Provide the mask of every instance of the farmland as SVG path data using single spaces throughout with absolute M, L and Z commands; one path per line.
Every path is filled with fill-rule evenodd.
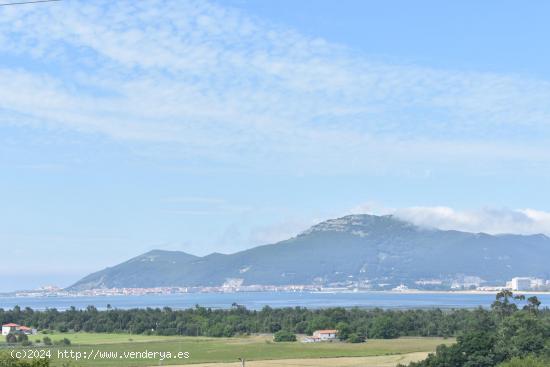
M 400 362 L 424 358 L 427 352 L 434 351 L 436 346 L 443 343 L 451 344 L 454 339 L 430 338 L 404 338 L 383 340 L 374 338 L 365 343 L 357 344 L 335 342 L 331 343 L 273 343 L 271 335 L 265 335 L 223 338 L 164 336 L 96 333 L 52 333 L 45 335 L 40 334 L 32 337 L 31 342 L 47 336 L 54 341 L 66 338 L 71 340 L 71 346 L 54 346 L 50 347 L 35 345 L 35 349 L 51 349 L 53 366 L 61 366 L 63 362 L 68 362 L 58 353 L 69 352 L 78 353 L 80 359 L 74 365 L 81 366 L 118 366 L 122 367 L 164 365 L 184 365 L 195 364 L 199 367 L 205 367 L 214 364 L 220 367 L 230 366 L 242 356 L 248 361 L 247 366 L 267 367 L 272 366 L 319 366 L 328 363 L 332 366 L 352 367 L 357 365 L 368 366 L 371 362 L 378 366 L 392 366 Z M 188 358 L 183 357 L 186 351 Z

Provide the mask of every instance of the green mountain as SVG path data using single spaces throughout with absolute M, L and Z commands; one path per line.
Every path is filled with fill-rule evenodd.
M 402 284 L 417 287 L 423 284 L 436 284 L 440 281 L 440 287 L 472 283 L 501 284 L 515 276 L 530 276 L 550 278 L 550 239 L 543 235 L 494 235 L 422 228 L 392 216 L 352 215 L 326 221 L 314 226 L 297 236 L 279 243 L 261 246 L 228 255 L 216 253 L 199 257 L 181 252 L 154 250 L 118 265 L 90 274 L 69 288 L 74 290 L 120 287 L 187 286 L 220 286 L 229 279 L 242 279 L 244 285 L 260 284 L 266 285 L 313 284 L 336 285 L 355 284 L 390 287 Z

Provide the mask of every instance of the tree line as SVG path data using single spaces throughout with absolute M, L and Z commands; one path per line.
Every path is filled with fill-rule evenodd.
M 505 367 L 550 367 L 550 320 L 547 309 L 540 311 L 540 301 L 534 296 L 527 299 L 527 304 L 520 310 L 517 305 L 517 301 L 525 301 L 525 296 L 518 296 L 509 291 L 504 291 L 497 294 L 496 299 L 491 308 L 491 312 L 483 315 L 479 318 L 472 318 L 465 329 L 458 335 L 456 343 L 450 346 L 442 345 L 437 348 L 436 352 L 423 361 L 409 364 L 409 367 L 492 367 L 496 366 Z
M 486 323 L 488 328 L 494 328 L 502 314 L 508 314 L 516 305 L 508 295 L 495 304 L 492 310 L 479 308 L 474 310 L 460 309 L 452 310 L 430 309 L 389 310 L 377 309 L 344 308 L 310 309 L 301 307 L 291 308 L 272 308 L 267 306 L 260 310 L 251 310 L 234 303 L 230 309 L 214 309 L 197 306 L 191 309 L 175 310 L 167 307 L 123 310 L 109 308 L 102 312 L 92 306 L 82 309 L 71 308 L 64 311 L 53 309 L 38 311 L 28 308 L 23 309 L 17 306 L 10 310 L 0 309 L 0 322 L 5 323 L 12 322 L 33 327 L 40 330 L 75 331 L 93 332 L 224 337 L 257 333 L 275 333 L 281 330 L 299 334 L 310 334 L 319 329 L 338 329 L 343 334 L 355 334 L 367 338 L 395 338 L 403 336 L 428 336 L 451 337 L 460 335 L 477 324 Z M 529 301 L 525 307 L 536 309 L 537 315 L 547 321 L 550 317 L 549 309 L 539 310 L 540 302 L 533 303 Z
M 431 336 L 450 337 L 458 335 L 467 329 L 469 325 L 477 320 L 491 318 L 490 311 L 485 309 L 467 310 L 462 309 L 452 310 L 429 309 L 425 310 L 395 310 L 347 308 L 308 309 L 300 307 L 292 308 L 272 308 L 267 306 L 260 310 L 250 310 L 235 303 L 230 309 L 214 309 L 197 306 L 191 309 L 175 310 L 168 307 L 124 310 L 120 309 L 109 309 L 101 312 L 92 306 L 82 309 L 71 308 L 65 311 L 53 309 L 38 311 L 28 308 L 16 307 L 10 310 L 0 309 L 0 322 L 5 323 L 12 322 L 33 327 L 39 330 L 76 331 L 107 333 L 120 333 L 222 337 L 258 333 L 274 333 L 283 330 L 299 334 L 310 334 L 319 329 L 338 329 L 345 334 L 355 334 L 370 338 L 396 338 L 402 336 Z

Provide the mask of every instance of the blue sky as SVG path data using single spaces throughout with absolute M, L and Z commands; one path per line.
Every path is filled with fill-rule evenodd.
M 550 52 L 545 45 L 550 26 L 543 17 L 550 11 L 548 2 L 464 1 L 455 3 L 392 1 L 158 1 L 66 2 L 0 8 L 0 244 L 4 258 L 13 259 L 0 269 L 0 290 L 35 287 L 50 283 L 66 286 L 85 274 L 155 248 L 176 249 L 201 255 L 216 251 L 228 253 L 290 237 L 318 221 L 351 213 L 395 214 L 422 225 L 486 232 L 550 233 L 550 66 Z M 27 264 L 24 274 L 20 274 L 21 262 Z

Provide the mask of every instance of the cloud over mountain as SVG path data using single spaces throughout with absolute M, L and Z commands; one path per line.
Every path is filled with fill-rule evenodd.
M 502 234 L 514 233 L 519 234 L 543 234 L 550 235 L 550 212 L 532 209 L 505 209 L 487 208 L 464 210 L 455 209 L 445 206 L 418 206 L 393 209 L 367 204 L 356 206 L 350 211 L 354 213 L 365 213 L 392 214 L 399 218 L 422 227 L 464 231 L 477 233 Z

